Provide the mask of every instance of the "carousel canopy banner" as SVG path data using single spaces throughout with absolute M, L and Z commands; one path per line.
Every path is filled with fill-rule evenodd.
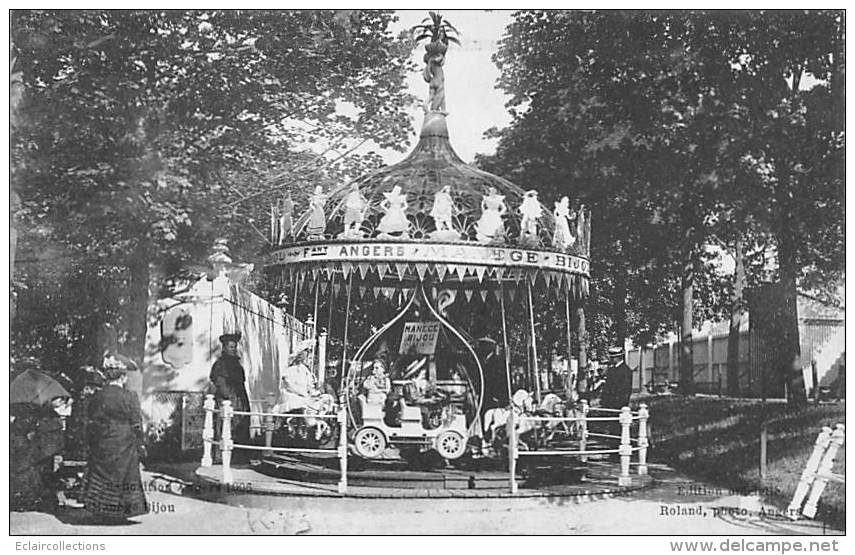
M 424 75 L 430 90 L 419 141 L 414 150 L 402 162 L 379 169 L 329 192 L 319 185 L 305 198 L 284 197 L 271 209 L 270 234 L 273 247 L 266 255 L 265 268 L 289 283 L 324 280 L 357 281 L 363 286 L 407 288 L 422 284 L 445 288 L 494 289 L 527 281 L 579 299 L 588 297 L 590 229 L 590 214 L 583 205 L 575 206 L 567 195 L 547 207 L 539 200 L 537 190 L 524 190 L 507 180 L 464 163 L 451 146 L 446 120 L 443 66 L 446 51 L 441 40 L 428 44 Z

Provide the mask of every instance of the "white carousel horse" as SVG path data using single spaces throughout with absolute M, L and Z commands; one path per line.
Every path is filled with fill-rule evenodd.
M 499 407 L 487 410 L 484 416 L 483 429 L 485 438 L 494 438 L 497 430 L 506 425 L 512 410 L 516 416 L 533 412 L 534 402 L 530 393 L 522 389 L 518 389 L 511 398 L 511 407 Z M 517 420 L 517 429 L 519 429 L 519 420 Z
M 540 421 L 521 417 L 526 415 L 535 416 L 573 417 L 577 416 L 575 409 L 567 406 L 566 402 L 559 396 L 553 393 L 547 394 L 536 407 L 531 394 L 524 390 L 518 390 L 513 396 L 510 408 L 503 408 L 490 409 L 485 413 L 484 424 L 484 437 L 492 440 L 498 430 L 507 424 L 512 409 L 515 417 L 516 437 L 521 438 L 538 429 L 546 431 L 546 435 L 537 441 L 552 441 L 559 432 L 569 435 L 576 435 L 578 425 L 574 422 Z M 532 438 L 528 437 L 524 440 L 520 438 L 520 445 L 521 449 L 527 449 L 527 442 Z
M 538 409 L 538 413 L 546 416 L 561 417 L 578 417 L 576 409 L 565 401 L 559 396 L 553 393 L 549 393 L 543 398 Z M 553 439 L 558 432 L 563 432 L 568 435 L 576 435 L 577 431 L 577 422 L 549 421 L 544 423 L 543 427 L 548 433 L 545 440 L 547 442 Z
M 272 408 L 272 412 L 281 414 L 294 412 L 296 410 L 303 409 L 303 416 L 294 416 L 286 418 L 286 423 L 292 435 L 298 434 L 298 419 L 302 419 L 303 425 L 307 428 L 314 428 L 315 439 L 319 440 L 332 429 L 325 418 L 318 418 L 312 417 L 318 415 L 326 415 L 334 412 L 336 405 L 334 397 L 326 393 L 323 393 L 318 395 L 304 398 L 304 402 L 297 408 L 294 403 L 279 403 Z

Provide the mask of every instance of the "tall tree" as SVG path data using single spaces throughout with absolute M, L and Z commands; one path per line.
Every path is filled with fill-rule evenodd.
M 843 70 L 843 15 L 839 11 L 798 11 L 742 12 L 717 12 L 694 14 L 698 22 L 689 41 L 713 73 L 718 75 L 718 104 L 726 108 L 723 129 L 729 142 L 721 147 L 726 178 L 721 193 L 732 218 L 731 243 L 767 236 L 776 252 L 777 278 L 785 287 L 785 302 L 791 312 L 776 351 L 781 356 L 776 370 L 784 376 L 793 400 L 804 400 L 804 392 L 798 381 L 800 375 L 796 293 L 798 288 L 827 290 L 835 288 L 843 268 L 843 131 L 839 124 L 842 114 L 838 102 Z
M 333 149 L 362 136 L 383 147 L 399 146 L 411 132 L 405 109 L 412 101 L 402 81 L 411 45 L 387 31 L 393 14 L 374 11 L 130 11 L 88 10 L 84 11 L 13 11 L 11 30 L 24 84 L 21 125 L 13 132 L 13 182 L 23 199 L 22 216 L 26 229 L 22 239 L 33 274 L 51 259 L 58 283 L 66 288 L 80 271 L 94 280 L 114 276 L 116 286 L 103 318 L 118 318 L 122 337 L 136 358 L 141 358 L 149 264 L 194 258 L 224 230 L 234 231 L 233 244 L 244 238 L 253 221 L 266 221 L 260 211 L 289 189 L 300 191 L 307 179 L 316 177 L 332 182 L 348 171 L 311 153 L 311 142 L 326 141 Z M 243 241 L 243 250 L 253 252 L 260 243 Z M 377 158 L 356 158 L 357 169 Z
M 503 73 L 499 84 L 512 96 L 509 106 L 514 118 L 510 127 L 497 134 L 501 140 L 495 157 L 482 163 L 507 167 L 521 182 L 545 192 L 546 199 L 568 194 L 592 209 L 592 272 L 595 276 L 591 305 L 605 316 L 610 328 L 602 331 L 619 342 L 628 337 L 648 339 L 679 321 L 679 312 L 663 310 L 662 293 L 680 282 L 687 252 L 697 259 L 712 160 L 698 155 L 703 127 L 694 123 L 705 99 L 694 76 L 698 70 L 685 55 L 684 40 L 687 24 L 684 18 L 644 12 L 517 12 L 495 59 Z
M 517 12 L 494 60 L 502 71 L 499 84 L 510 96 L 511 127 L 493 134 L 501 138 L 496 156 L 482 161 L 551 196 L 570 194 L 591 207 L 593 215 L 592 256 L 594 322 L 604 322 L 614 334 L 628 322 L 631 337 L 641 340 L 681 322 L 687 340 L 697 316 L 719 315 L 729 302 L 720 276 L 707 261 L 714 236 L 728 244 L 773 245 L 777 253 L 778 278 L 789 285 L 791 307 L 795 307 L 795 287 L 827 287 L 842 270 L 842 130 L 834 111 L 841 99 L 843 21 L 840 12 L 536 12 Z M 794 323 L 784 340 L 790 365 L 799 341 Z M 682 378 L 691 380 L 691 352 L 684 350 Z

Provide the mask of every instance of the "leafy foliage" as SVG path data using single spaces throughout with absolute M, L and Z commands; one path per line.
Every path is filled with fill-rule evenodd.
M 432 42 L 441 42 L 447 45 L 450 42 L 460 45 L 459 41 L 454 35 L 459 34 L 459 31 L 439 14 L 430 10 L 428 18 L 425 18 L 421 24 L 416 26 L 411 30 L 416 43 L 428 38 Z
M 200 259 L 216 236 L 230 237 L 237 256 L 252 257 L 264 242 L 266 216 L 270 204 L 289 191 L 301 199 L 307 180 L 336 184 L 379 162 L 375 154 L 354 156 L 344 150 L 358 138 L 369 139 L 381 147 L 400 147 L 411 131 L 405 109 L 413 100 L 404 88 L 403 76 L 412 44 L 387 32 L 393 15 L 377 11 L 133 11 L 90 10 L 82 11 L 13 11 L 11 32 L 24 85 L 18 124 L 12 137 L 12 184 L 22 198 L 20 255 L 30 269 L 19 274 L 19 289 L 66 288 L 76 279 L 99 281 L 106 275 L 121 274 L 133 280 L 109 295 L 85 292 L 80 304 L 108 304 L 104 322 L 125 313 L 121 326 L 139 336 L 139 298 L 144 300 L 149 262 L 173 269 L 183 262 Z M 51 252 L 61 253 L 51 284 L 33 281 Z M 19 306 L 21 313 L 39 313 L 55 325 L 67 325 L 67 317 L 26 302 Z M 15 326 L 21 350 L 33 349 L 39 343 L 30 330 Z M 247 240 L 247 227 L 260 231 Z M 329 145 L 324 153 L 312 143 Z
M 695 12 L 615 11 L 593 12 L 526 11 L 516 13 L 494 59 L 502 72 L 499 84 L 511 97 L 508 106 L 513 118 L 510 128 L 490 133 L 501 140 L 495 156 L 479 160 L 483 166 L 510 176 L 526 187 L 538 188 L 547 200 L 569 195 L 592 210 L 592 324 L 592 337 L 611 337 L 620 342 L 626 334 L 642 344 L 679 323 L 681 286 L 685 260 L 693 260 L 696 318 L 719 317 L 727 313 L 729 284 L 709 261 L 709 245 L 730 245 L 738 238 L 749 241 L 755 252 L 778 252 L 779 268 L 795 264 L 802 288 L 831 283 L 842 269 L 842 132 L 834 116 L 842 79 L 842 24 L 840 12 Z M 751 281 L 771 277 L 759 275 L 770 266 L 749 264 Z

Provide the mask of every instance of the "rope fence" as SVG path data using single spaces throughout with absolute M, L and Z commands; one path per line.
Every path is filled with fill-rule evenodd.
M 516 469 L 519 458 L 529 456 L 575 456 L 586 462 L 589 455 L 619 454 L 620 458 L 620 474 L 618 478 L 618 486 L 629 486 L 632 482 L 630 471 L 632 454 L 637 453 L 637 475 L 646 475 L 648 470 L 647 462 L 649 410 L 646 404 L 641 404 L 638 410 L 634 412 L 627 406 L 617 409 L 597 408 L 592 410 L 584 400 L 578 415 L 564 417 L 546 416 L 516 415 L 511 411 L 507 425 L 509 440 L 509 472 L 511 493 L 517 493 L 518 487 L 516 476 Z M 518 441 L 522 425 L 527 421 L 542 423 L 560 423 L 577 425 L 579 430 L 579 449 L 520 450 Z M 618 435 L 588 431 L 588 422 L 616 422 L 620 424 L 622 434 Z M 620 441 L 618 449 L 588 449 L 588 440 L 591 436 L 609 439 L 616 439 Z M 614 417 L 589 417 L 588 413 L 593 410 L 616 413 Z M 638 434 L 636 438 L 631 437 L 631 426 L 634 421 L 638 421 Z
M 643 403 L 635 413 L 627 406 L 620 409 L 591 409 L 584 400 L 581 409 L 577 414 L 564 417 L 548 416 L 518 415 L 510 411 L 507 423 L 508 437 L 508 466 L 510 490 L 514 494 L 518 492 L 516 472 L 519 458 L 535 456 L 574 456 L 585 462 L 589 456 L 619 454 L 620 460 L 619 487 L 632 485 L 630 466 L 636 466 L 638 475 L 647 475 L 647 452 L 649 444 L 648 407 Z M 223 401 L 220 409 L 216 408 L 214 396 L 208 393 L 204 403 L 205 417 L 203 431 L 203 452 L 201 467 L 213 466 L 212 450 L 215 445 L 220 448 L 222 459 L 222 481 L 227 484 L 232 484 L 234 480 L 231 465 L 233 450 L 238 449 L 250 451 L 260 451 L 264 454 L 283 453 L 335 453 L 339 460 L 340 478 L 338 484 L 338 492 L 343 495 L 347 493 L 348 448 L 347 441 L 347 418 L 345 404 L 341 402 L 335 414 L 282 413 L 266 411 L 235 411 L 230 400 Z M 290 417 L 324 420 L 335 420 L 339 425 L 338 445 L 334 448 L 274 447 L 272 443 L 277 418 Z M 520 426 L 527 422 L 542 424 L 556 423 L 576 425 L 578 432 L 578 448 L 559 449 L 519 450 Z M 231 433 L 232 418 L 241 416 L 257 416 L 263 419 L 265 442 L 263 446 L 257 445 L 235 444 Z M 614 422 L 620 425 L 620 435 L 588 431 L 588 422 Z M 617 447 L 589 449 L 589 439 L 594 437 L 620 441 Z M 219 415 L 221 428 L 220 441 L 215 440 L 215 415 Z M 614 413 L 612 417 L 588 417 L 591 410 Z M 634 421 L 638 423 L 637 437 L 631 437 L 631 427 Z M 632 461 L 633 453 L 637 454 L 637 463 Z
M 209 467 L 213 465 L 212 449 L 214 445 L 220 448 L 222 460 L 222 482 L 231 485 L 234 481 L 231 465 L 233 449 L 260 451 L 264 454 L 272 454 L 276 452 L 289 453 L 334 453 L 339 457 L 340 477 L 337 490 L 341 494 L 347 494 L 347 459 L 348 455 L 346 427 L 346 414 L 343 402 L 336 414 L 274 413 L 275 412 L 235 411 L 232 407 L 232 402 L 228 400 L 223 401 L 221 409 L 217 410 L 213 394 L 207 394 L 204 405 L 205 417 L 203 432 L 203 453 L 201 467 Z M 277 418 L 287 418 L 290 417 L 336 420 L 339 424 L 339 444 L 334 448 L 274 447 L 272 443 Z M 236 416 L 258 416 L 264 419 L 265 446 L 236 444 L 232 438 L 231 428 L 232 420 Z M 221 433 L 219 441 L 215 441 L 214 414 L 221 415 Z

